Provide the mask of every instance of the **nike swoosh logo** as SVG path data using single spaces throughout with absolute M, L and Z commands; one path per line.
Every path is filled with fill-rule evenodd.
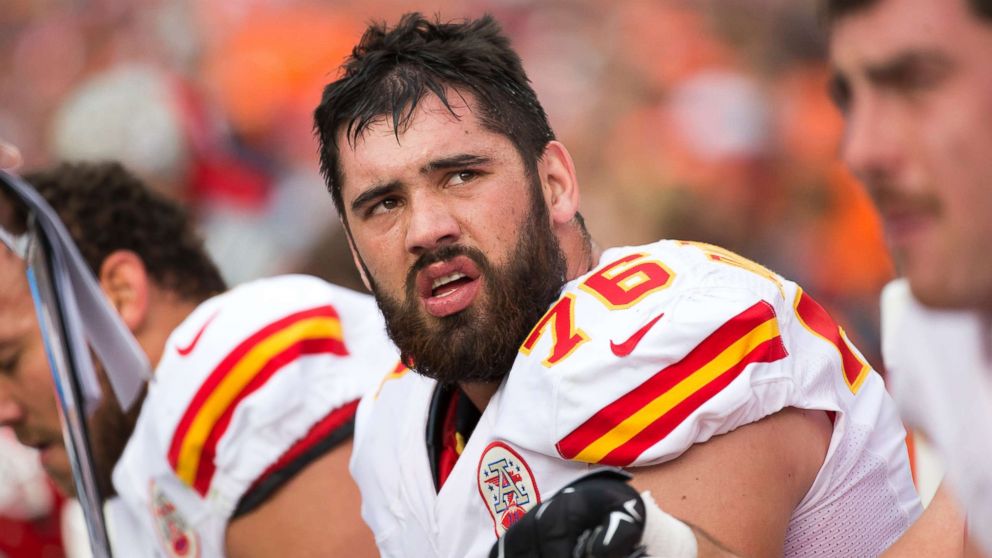
M 187 347 L 178 347 L 176 348 L 179 355 L 184 357 L 189 355 L 195 348 L 206 329 L 217 315 L 218 315 L 219 311 L 211 316 L 201 327 Z
M 612 352 L 618 357 L 624 357 L 631 354 L 641 340 L 655 324 L 658 321 L 663 317 L 664 313 L 661 313 L 641 328 L 625 341 L 621 343 L 616 343 L 611 340 L 610 345 Z

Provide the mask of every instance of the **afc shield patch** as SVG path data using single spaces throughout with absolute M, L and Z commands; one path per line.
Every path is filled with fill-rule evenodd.
M 149 504 L 154 520 L 156 533 L 163 548 L 171 558 L 199 558 L 200 550 L 198 535 L 187 523 L 179 513 L 173 502 L 152 479 L 149 484 L 150 499 Z
M 502 536 L 509 527 L 540 501 L 539 491 L 530 468 L 519 454 L 504 442 L 496 441 L 485 448 L 479 462 L 477 479 L 479 492 L 493 520 L 497 538 Z

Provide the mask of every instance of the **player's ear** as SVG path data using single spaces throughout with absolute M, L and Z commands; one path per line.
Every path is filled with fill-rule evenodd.
M 579 203 L 579 189 L 574 164 L 569 153 L 563 144 L 557 141 L 550 141 L 547 146 L 541 158 L 538 162 L 538 170 L 542 185 L 542 189 L 553 225 L 563 225 L 571 222 L 578 211 Z
M 358 270 L 362 281 L 367 290 L 372 291 L 366 268 L 356 248 L 349 229 L 346 223 L 342 220 L 343 229 L 345 232 L 349 248 L 351 252 L 355 266 Z
M 129 329 L 135 331 L 145 319 L 148 307 L 149 278 L 143 262 L 137 254 L 128 250 L 116 250 L 107 256 L 102 262 L 99 272 L 99 281 L 101 288 Z

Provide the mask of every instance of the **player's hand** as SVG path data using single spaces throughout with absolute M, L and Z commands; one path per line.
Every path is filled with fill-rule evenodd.
M 489 558 L 546 558 L 550 557 L 577 558 L 630 558 L 644 555 L 640 543 L 644 528 L 645 508 L 641 497 L 627 482 L 627 478 L 618 473 L 599 473 L 575 482 L 531 510 L 515 523 L 491 549 Z

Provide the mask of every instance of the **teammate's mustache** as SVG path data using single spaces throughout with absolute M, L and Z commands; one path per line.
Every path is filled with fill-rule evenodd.
M 897 186 L 892 180 L 880 178 L 863 179 L 872 198 L 875 202 L 879 212 L 882 216 L 895 215 L 910 213 L 936 215 L 941 212 L 941 205 L 936 196 L 925 193 L 906 193 L 904 188 Z

